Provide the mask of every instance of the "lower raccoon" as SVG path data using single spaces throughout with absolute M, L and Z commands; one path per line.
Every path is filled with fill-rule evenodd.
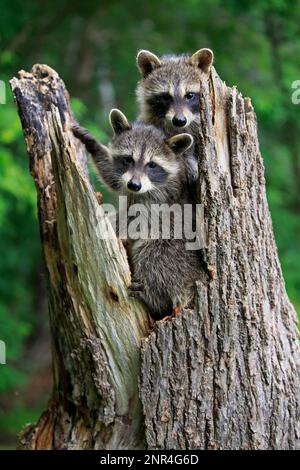
M 93 159 L 100 176 L 107 186 L 119 194 L 128 196 L 128 209 L 137 202 L 150 211 L 154 204 L 176 204 L 182 208 L 184 204 L 190 203 L 183 154 L 193 143 L 193 138 L 188 134 L 180 134 L 167 139 L 163 132 L 153 126 L 138 122 L 130 124 L 125 116 L 118 110 L 111 110 L 110 121 L 114 135 L 107 147 L 101 144 L 86 130 L 77 125 L 73 127 L 73 134 L 83 142 Z M 200 278 L 200 263 L 198 250 L 186 250 L 186 238 L 176 239 L 174 235 L 175 230 L 174 219 L 171 218 L 169 239 L 163 239 L 160 225 L 158 237 L 133 239 L 129 234 L 129 245 L 128 254 L 132 275 L 131 293 L 146 304 L 153 318 L 158 319 L 171 314 L 175 306 L 187 306 L 193 299 L 195 281 Z

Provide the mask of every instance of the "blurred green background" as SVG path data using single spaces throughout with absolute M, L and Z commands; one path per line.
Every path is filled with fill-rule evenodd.
M 261 148 L 265 160 L 268 197 L 280 257 L 288 293 L 296 308 L 300 312 L 300 154 L 300 106 L 291 104 L 292 82 L 300 79 L 300 2 L 276 0 L 263 1 L 175 0 L 142 2 L 137 0 L 121 1 L 93 0 L 85 1 L 45 0 L 41 3 L 37 0 L 2 0 L 0 19 L 0 79 L 6 83 L 8 103 L 0 105 L 0 337 L 7 344 L 7 365 L 0 365 L 0 448 L 15 447 L 19 430 L 25 423 L 36 420 L 46 404 L 51 387 L 51 366 L 46 297 L 37 218 L 35 189 L 29 173 L 25 146 L 17 114 L 7 82 L 21 69 L 29 70 L 34 63 L 46 63 L 57 70 L 64 80 L 72 98 L 72 105 L 80 121 L 105 142 L 109 134 L 107 116 L 111 107 L 120 107 L 132 119 L 136 114 L 134 89 L 139 77 L 135 65 L 135 55 L 139 48 L 149 49 L 158 54 L 169 53 L 193 52 L 202 47 L 211 47 L 215 53 L 215 66 L 220 76 L 230 85 L 236 85 L 243 94 L 251 97 L 258 117 Z

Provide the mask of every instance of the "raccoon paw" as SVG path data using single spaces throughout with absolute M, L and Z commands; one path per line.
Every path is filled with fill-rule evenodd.
M 139 299 L 143 301 L 145 301 L 144 295 L 145 296 L 142 283 L 135 281 L 136 282 L 132 282 L 132 283 L 129 287 L 129 292 L 131 297 L 134 297 Z
M 192 184 L 194 183 L 198 180 L 199 174 L 198 163 L 198 159 L 192 155 L 188 155 L 185 159 L 186 172 L 188 183 Z
M 193 184 L 197 182 L 199 177 L 199 173 L 198 168 L 190 168 L 187 172 L 187 178 L 190 184 Z

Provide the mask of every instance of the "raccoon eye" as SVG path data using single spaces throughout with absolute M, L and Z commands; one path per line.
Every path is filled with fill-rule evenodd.
M 195 97 L 195 93 L 191 92 L 188 92 L 186 95 L 186 99 L 189 100 L 193 99 Z
M 152 168 L 156 168 L 157 164 L 155 162 L 151 161 L 152 162 L 149 162 L 148 166 L 150 167 L 148 168 L 154 169 Z

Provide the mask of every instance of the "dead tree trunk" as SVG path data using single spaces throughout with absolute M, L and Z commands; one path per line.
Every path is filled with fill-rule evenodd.
M 37 186 L 40 227 L 48 280 L 49 310 L 52 338 L 54 387 L 49 406 L 36 425 L 26 426 L 21 438 L 21 447 L 29 449 L 126 449 L 149 448 L 158 449 L 292 449 L 297 447 L 299 398 L 298 349 L 295 312 L 287 297 L 277 254 L 265 192 L 264 170 L 257 139 L 256 118 L 249 99 L 244 100 L 235 88 L 228 88 L 213 71 L 210 88 L 204 82 L 201 89 L 200 162 L 199 201 L 204 204 L 209 240 L 204 251 L 206 270 L 197 285 L 197 303 L 194 311 L 186 311 L 171 320 L 158 322 L 150 333 L 147 315 L 140 304 L 128 297 L 127 288 L 131 280 L 124 247 L 115 237 L 88 181 L 84 153 L 69 131 L 71 116 L 64 84 L 50 67 L 37 65 L 30 73 L 20 72 L 20 78 L 11 81 L 27 144 L 31 172 Z M 110 239 L 103 240 L 103 231 L 110 232 Z

